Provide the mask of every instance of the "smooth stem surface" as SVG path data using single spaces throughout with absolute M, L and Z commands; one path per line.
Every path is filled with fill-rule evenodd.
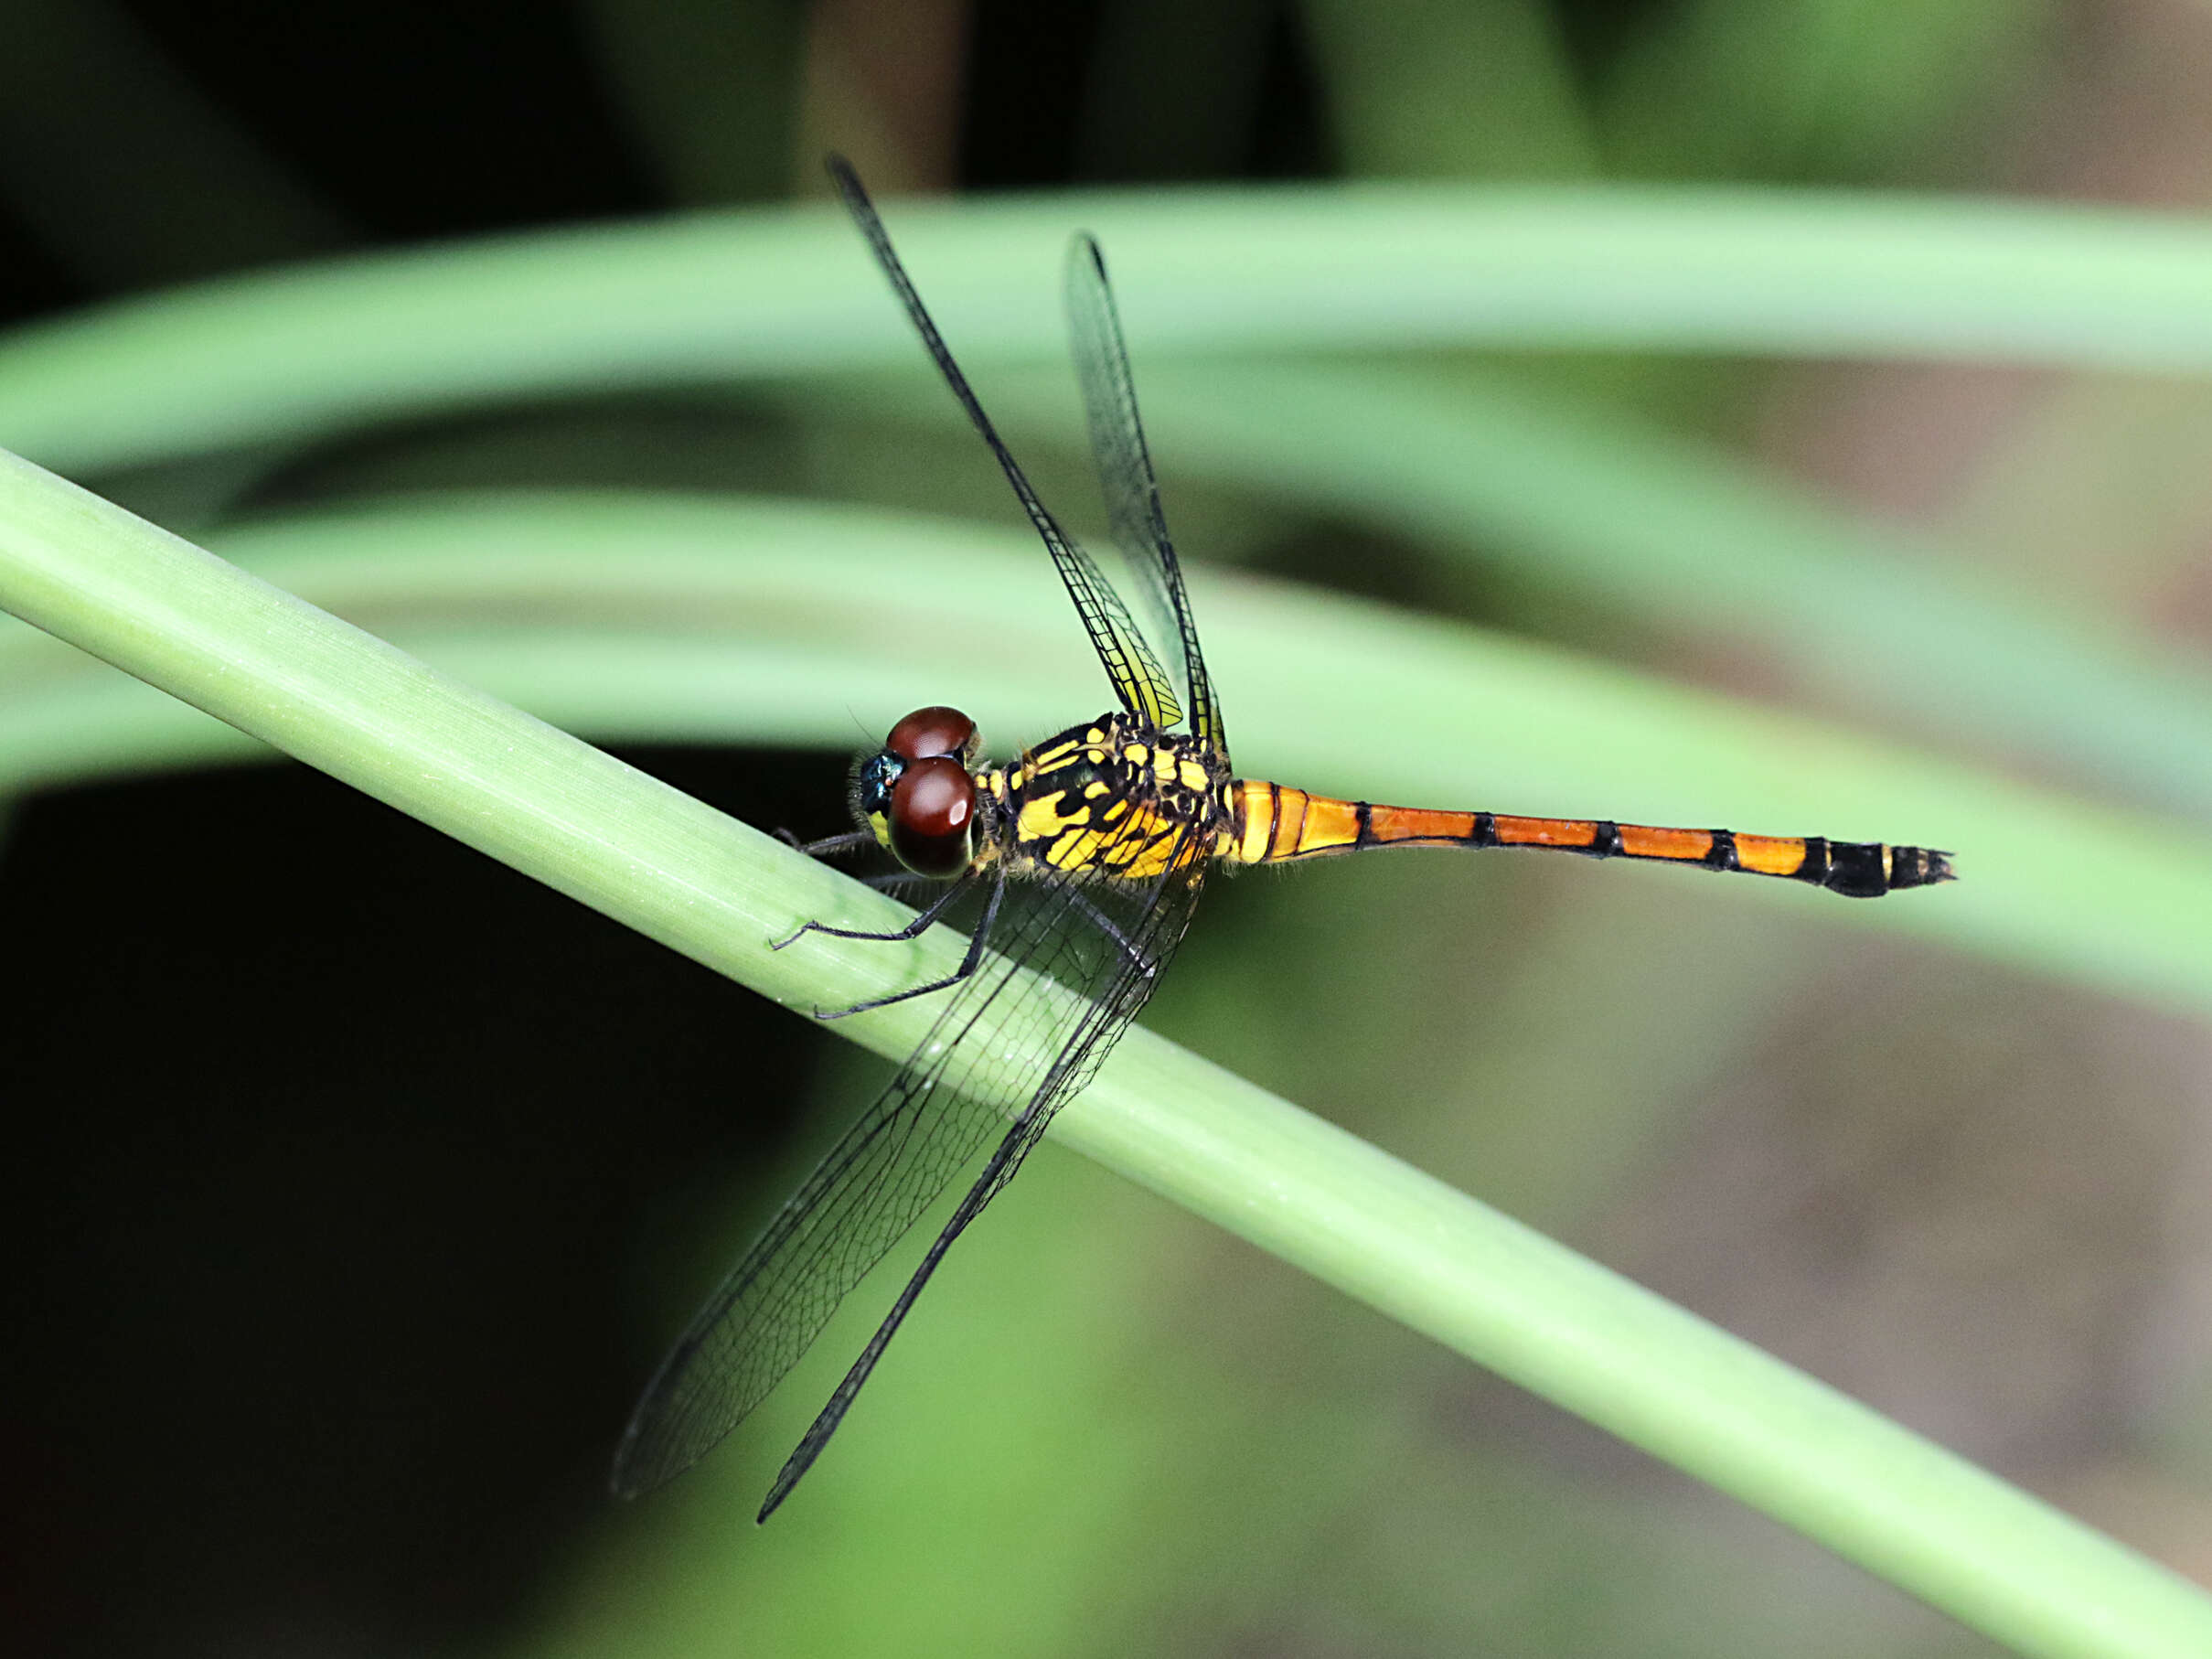
M 2052 1655 L 2200 1655 L 2212 1650 L 2212 1603 L 2194 1586 L 1766 1354 L 1368 1145 L 1163 1044 L 1129 1044 L 1057 1132 L 1059 1139 L 1570 1411 L 1738 1498 L 2022 1653 Z
M 1096 232 L 1112 262 L 1126 329 L 1144 352 L 1430 348 L 1451 345 L 1993 359 L 2186 373 L 2212 369 L 2212 228 L 2192 219 L 2057 205 L 1833 193 L 1612 187 L 1487 188 L 1373 185 L 1099 193 L 953 205 L 886 200 L 886 220 L 970 373 L 993 362 L 1059 357 L 1063 337 L 1052 275 L 1072 228 Z M 393 411 L 421 411 L 518 394 L 914 364 L 915 348 L 839 215 L 828 208 L 774 209 L 500 238 L 247 275 L 102 307 L 0 340 L 0 444 L 78 472 L 315 433 Z
M 2212 1602 L 2175 1576 L 1573 1253 L 1181 1050 L 1138 1031 L 1056 1129 L 1063 1139 L 1503 1374 L 1774 1515 L 1998 1639 L 2047 1655 L 2175 1654 L 2212 1652 Z M 768 840 L 35 467 L 0 457 L 0 605 L 782 1001 L 846 1001 L 951 961 L 955 945 L 937 933 L 897 950 L 826 939 L 777 954 L 764 947 L 801 916 L 881 917 L 889 905 Z M 903 1053 L 931 1015 L 910 1002 L 838 1027 L 882 1054 Z
M 1897 932 L 2201 1017 L 2212 1004 L 2212 837 L 2185 824 L 2011 781 L 1995 771 L 1876 741 L 1843 726 L 1710 694 L 1600 660 L 1392 608 L 1192 567 L 1198 610 L 1242 767 L 1303 787 L 1403 804 L 1558 813 L 1930 844 L 1958 852 L 1966 879 L 1938 892 L 1865 903 L 1684 871 L 1615 870 L 1608 883 L 1707 885 L 1709 902 L 1802 911 L 1828 928 Z M 400 498 L 227 531 L 220 547 L 280 582 L 572 728 L 606 738 L 853 746 L 910 707 L 946 701 L 976 716 L 1000 755 L 1097 707 L 1103 690 L 1063 595 L 1023 533 L 813 503 L 649 492 L 545 492 Z M 238 752 L 240 739 L 25 630 L 0 630 L 0 789 Z M 2081 686 L 2084 718 L 2107 711 L 2094 686 Z M 828 801 L 809 833 L 842 827 Z
M 946 327 L 1000 418 L 1034 429 L 1072 414 L 1053 274 L 1069 227 L 1085 223 L 1107 238 L 1159 452 L 1177 465 L 1525 568 L 1540 583 L 1582 585 L 1609 606 L 1699 634 L 1724 627 L 1789 660 L 1801 684 L 2063 766 L 2086 782 L 2200 816 L 2212 807 L 2212 676 L 2179 650 L 1972 581 L 1958 560 L 1623 417 L 1470 381 L 1456 364 L 1416 371 L 1319 363 L 1224 365 L 1222 350 L 1498 343 L 2010 356 L 2057 364 L 2201 370 L 2212 362 L 2200 299 L 2212 277 L 2212 230 L 2188 219 L 2062 207 L 1754 191 L 1340 187 L 1099 195 L 982 204 L 895 203 L 898 232 Z M 231 279 L 106 306 L 0 338 L 0 442 L 68 468 L 126 464 L 242 441 L 292 442 L 390 416 L 560 391 L 807 373 L 865 366 L 902 369 L 933 421 L 956 420 L 839 215 L 780 209 L 445 246 Z M 999 372 L 997 359 L 1049 361 L 1038 380 Z

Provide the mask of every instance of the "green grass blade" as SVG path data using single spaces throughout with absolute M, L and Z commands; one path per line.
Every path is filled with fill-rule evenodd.
M 1369 186 L 1100 194 L 962 205 L 889 204 L 903 252 L 970 369 L 1061 354 L 1054 272 L 1071 226 L 1094 230 L 1112 256 L 1127 333 L 1149 359 L 1181 349 L 1512 347 L 1983 359 L 2189 373 L 2212 369 L 2212 226 L 2177 218 L 2057 205 L 1732 190 Z M 0 346 L 0 443 L 77 473 L 262 441 L 288 442 L 378 417 L 532 394 L 914 364 L 914 345 L 839 214 L 827 208 L 744 211 L 650 224 L 563 230 L 277 271 L 123 303 L 17 332 Z
M 2078 1656 L 2198 1654 L 2212 1639 L 2212 1600 L 2185 1581 L 1737 1339 L 1323 1122 L 1160 1044 L 1130 1044 L 1057 1131 L 1061 1141 L 1208 1217 L 1549 1400 L 1742 1500 L 2022 1654 Z
M 2009 325 L 2017 354 L 2079 363 L 2139 360 L 2119 343 L 2147 316 L 2169 329 L 2167 368 L 2204 368 L 2207 356 L 2168 306 L 2198 294 L 2212 266 L 2212 234 L 2179 220 L 2045 208 L 1680 192 L 1399 189 L 1115 196 L 960 208 L 906 206 L 914 258 L 966 356 L 1051 360 L 1040 376 L 994 376 L 993 406 L 1033 428 L 1071 413 L 1051 273 L 1064 227 L 1082 219 L 1109 231 L 1159 449 L 1174 466 L 1465 548 L 1675 626 L 1731 628 L 1784 659 L 1808 688 L 1886 702 L 1891 716 L 2041 756 L 2136 799 L 2200 814 L 2212 808 L 2212 676 L 2145 643 L 1974 583 L 1910 539 L 1853 521 L 1721 457 L 1567 402 L 1397 369 L 1176 362 L 1173 348 L 1266 341 L 1309 346 L 1513 338 L 1534 276 L 1580 345 L 1620 344 L 1668 316 L 1666 344 L 1695 344 L 1692 303 L 1719 286 L 1741 303 L 1739 348 L 1759 344 L 1759 327 L 1854 326 L 1859 350 L 1934 349 L 1922 326 L 1940 318 L 1945 351 L 2004 343 L 1950 325 L 1961 272 Z M 839 219 L 779 209 L 646 227 L 567 232 L 283 272 L 112 306 L 0 340 L 0 438 L 85 466 L 142 460 L 226 441 L 293 437 L 378 416 L 536 391 L 890 363 L 907 367 L 934 419 L 953 418 Z M 1266 261 L 1229 260 L 1223 236 L 1251 238 Z M 1767 340 L 1775 348 L 1814 349 L 1822 336 Z M 1847 316 L 1833 276 L 1855 271 Z M 2092 313 L 2113 331 L 2100 345 L 2083 326 Z
M 1754 1504 L 2003 1642 L 2046 1655 L 2191 1654 L 2212 1646 L 2212 1602 L 2171 1574 L 1742 1343 L 1403 1164 L 1141 1032 L 1062 1121 L 1062 1137 L 1544 1395 Z M 0 456 L 0 605 L 782 1001 L 864 996 L 950 962 L 954 947 L 935 934 L 896 950 L 828 939 L 780 954 L 765 947 L 806 915 L 878 920 L 889 902 L 375 639 L 23 462 Z M 840 1023 L 840 1032 L 891 1054 L 914 1042 L 929 1015 L 908 1003 Z
M 2064 796 L 1547 648 L 1291 587 L 1200 574 L 1197 602 L 1243 768 L 1313 787 L 1376 799 L 1921 842 L 1956 851 L 1967 879 L 1940 892 L 1858 905 L 1770 884 L 1722 882 L 1718 901 L 1801 907 L 1836 927 L 1900 928 L 2018 967 L 2199 1012 L 2212 1008 L 2212 843 L 2201 831 Z M 611 738 L 805 743 L 848 748 L 912 705 L 949 700 L 1009 743 L 1052 730 L 1102 699 L 1065 603 L 1021 535 L 802 504 L 614 493 L 426 498 L 233 532 L 225 547 L 298 589 L 562 722 Z M 0 789 L 114 767 L 190 761 L 231 739 L 30 637 L 0 642 Z M 1685 872 L 1636 871 L 1613 879 L 1704 881 Z M 1359 674 L 1313 674 L 1314 663 L 1362 665 Z

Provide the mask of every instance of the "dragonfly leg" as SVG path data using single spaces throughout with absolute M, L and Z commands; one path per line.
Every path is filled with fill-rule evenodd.
M 990 893 L 979 923 L 970 937 L 963 960 L 955 971 L 940 979 L 832 1011 L 815 1009 L 815 1017 L 824 1021 L 839 1019 L 947 989 L 971 978 L 979 964 L 998 913 L 1007 879 L 1003 869 L 994 870 Z M 950 892 L 915 920 L 918 926 L 901 934 L 875 935 L 842 932 L 827 928 L 817 929 L 839 937 L 888 940 L 910 937 L 950 900 Z M 968 879 L 964 875 L 956 889 Z
M 788 829 L 779 828 L 775 833 L 785 844 L 811 857 L 819 858 L 855 848 L 874 845 L 877 840 L 871 831 L 863 830 L 847 832 L 809 842 L 802 840 Z
M 772 944 L 772 948 L 780 950 L 807 933 L 819 932 L 837 937 L 879 942 L 899 942 L 914 938 L 934 923 L 967 884 L 972 872 L 963 872 L 928 906 L 900 929 L 885 932 L 843 929 L 812 921 L 807 922 L 784 938 Z M 891 880 L 908 879 L 894 875 Z

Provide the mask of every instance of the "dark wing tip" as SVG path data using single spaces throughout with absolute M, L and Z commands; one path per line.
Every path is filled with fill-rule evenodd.
M 668 1483 L 695 1465 L 724 1438 L 737 1418 L 717 1432 L 703 1429 L 697 1412 L 669 1386 L 682 1371 L 698 1344 L 688 1336 L 667 1359 L 625 1429 L 609 1473 L 609 1491 L 623 1502 L 637 1499 Z
M 616 1452 L 609 1475 L 609 1492 L 614 1498 L 625 1502 L 634 1501 L 663 1484 L 689 1463 L 669 1467 L 663 1449 L 647 1452 L 633 1424 L 625 1433 Z

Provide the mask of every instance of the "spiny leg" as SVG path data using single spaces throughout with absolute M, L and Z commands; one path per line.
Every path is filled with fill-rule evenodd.
M 772 943 L 772 948 L 780 950 L 807 933 L 817 932 L 837 937 L 876 942 L 901 942 L 914 938 L 934 923 L 952 902 L 965 890 L 974 872 L 970 871 L 964 872 L 946 888 L 933 903 L 900 929 L 885 932 L 844 929 L 809 920 L 783 939 Z
M 835 1011 L 814 1010 L 816 1018 L 827 1021 L 839 1019 L 951 988 L 972 976 L 980 962 L 999 911 L 1008 877 L 1002 866 L 993 867 L 991 890 L 979 923 L 971 935 L 962 962 L 954 972 L 939 979 Z M 948 893 L 918 917 L 911 927 L 893 934 L 867 934 L 815 926 L 817 930 L 844 937 L 886 941 L 911 937 L 940 912 L 970 876 L 964 874 Z
M 931 879 L 905 870 L 897 870 L 858 878 L 863 885 L 879 892 L 890 893 L 897 889 L 928 883 Z
M 820 858 L 841 851 L 877 844 L 873 831 L 864 830 L 854 830 L 812 841 L 803 841 L 788 829 L 780 828 L 774 833 L 787 845 L 811 857 Z

